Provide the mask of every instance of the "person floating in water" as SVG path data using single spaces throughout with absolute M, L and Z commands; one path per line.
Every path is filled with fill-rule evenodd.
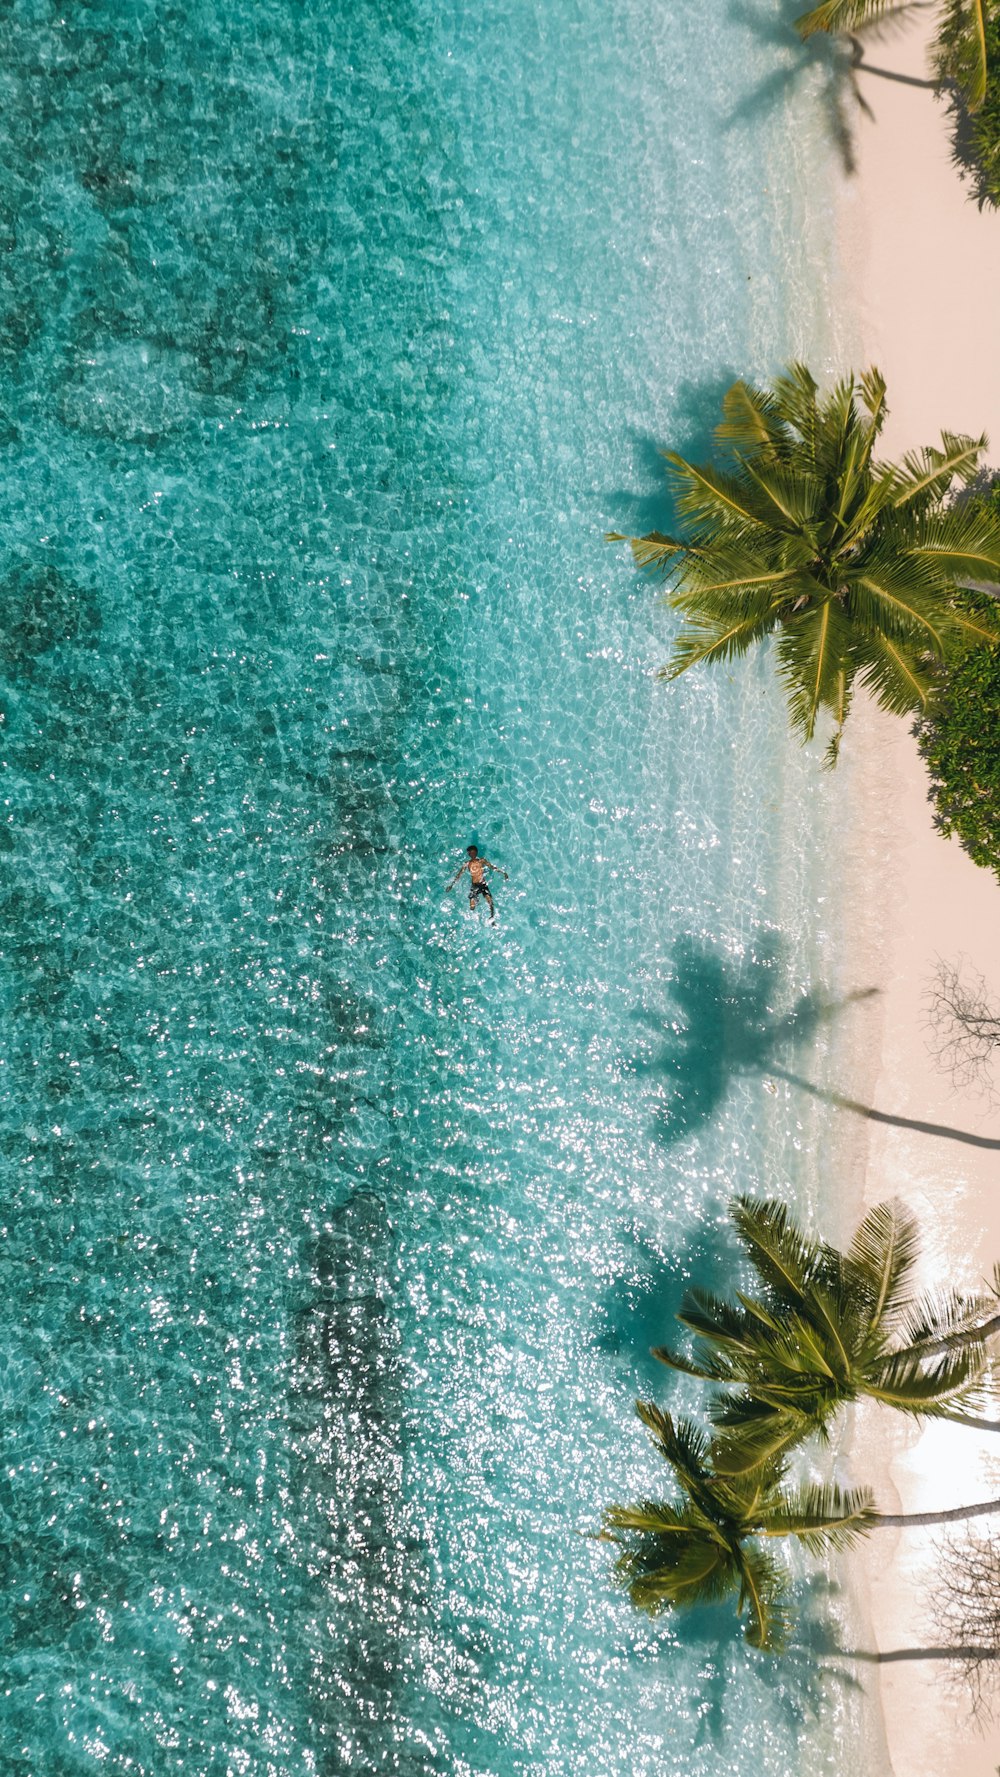
M 468 869 L 470 876 L 470 892 L 469 901 L 470 909 L 474 911 L 478 899 L 484 899 L 488 907 L 491 921 L 495 919 L 495 906 L 485 874 L 486 870 L 497 871 L 498 867 L 479 855 L 477 845 L 467 846 L 468 858 L 461 866 L 447 886 L 446 892 L 450 892 L 464 872 Z M 505 880 L 509 880 L 507 871 L 499 870 Z

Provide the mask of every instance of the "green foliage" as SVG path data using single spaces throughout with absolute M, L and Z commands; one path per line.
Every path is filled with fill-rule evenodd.
M 671 1469 L 681 1498 L 676 1504 L 646 1500 L 630 1506 L 612 1506 L 606 1513 L 604 1535 L 620 1548 L 615 1571 L 636 1606 L 654 1615 L 667 1607 L 686 1608 L 736 1595 L 738 1615 L 746 1615 L 746 1639 L 754 1647 L 773 1652 L 781 1648 L 788 1624 L 785 1572 L 760 1543 L 792 1536 L 813 1552 L 850 1546 L 877 1521 L 868 1491 L 810 1484 L 800 1488 L 786 1486 L 784 1465 L 776 1461 L 736 1477 L 718 1471 L 715 1446 L 691 1422 L 673 1419 L 650 1403 L 638 1402 L 637 1409 L 658 1452 Z
M 939 0 L 939 18 L 935 50 L 935 60 L 940 80 L 954 82 L 970 112 L 978 111 L 986 96 L 997 45 L 990 37 L 991 25 L 995 25 L 995 0 Z M 803 39 L 822 31 L 833 33 L 851 33 L 905 10 L 904 0 L 822 0 L 794 22 Z
M 973 175 L 978 199 L 1000 207 L 1000 0 L 938 0 L 938 20 L 932 60 L 938 82 L 955 95 L 957 119 L 955 159 Z M 803 39 L 822 31 L 849 34 L 905 9 L 902 0 L 823 0 L 794 22 Z
M 875 1511 L 869 1491 L 828 1484 L 788 1484 L 788 1454 L 810 1431 L 823 1435 L 840 1404 L 864 1393 L 916 1415 L 937 1414 L 975 1394 L 987 1362 L 986 1341 L 999 1328 L 1000 1267 L 988 1296 L 918 1298 L 911 1289 L 918 1248 L 916 1221 L 894 1202 L 878 1205 L 863 1218 L 846 1253 L 803 1233 L 780 1202 L 739 1196 L 731 1206 L 733 1222 L 759 1284 L 756 1294 L 739 1292 L 733 1304 L 695 1289 L 684 1299 L 678 1318 L 697 1336 L 696 1360 L 661 1350 L 655 1354 L 674 1368 L 729 1388 L 716 1402 L 712 1436 L 644 1401 L 636 1407 L 675 1483 L 675 1498 L 612 1506 L 605 1512 L 602 1537 L 618 1547 L 615 1576 L 637 1607 L 651 1614 L 734 1598 L 750 1645 L 773 1652 L 783 1646 L 789 1617 L 786 1573 L 766 1545 L 792 1537 L 814 1555 L 852 1546 L 874 1526 L 948 1522 L 1000 1504 L 889 1518 Z
M 821 31 L 833 33 L 855 31 L 899 10 L 901 0 L 821 0 L 818 4 L 795 20 L 795 27 L 802 37 L 806 38 Z
M 885 384 L 877 369 L 840 381 L 824 399 L 807 367 L 796 363 L 767 390 L 737 381 L 724 398 L 717 462 L 698 466 L 671 452 L 665 453 L 681 530 L 629 539 L 638 566 L 660 571 L 668 581 L 670 602 L 685 618 L 666 675 L 672 678 L 701 662 L 732 660 L 775 633 L 777 668 L 786 688 L 792 725 L 806 741 L 813 737 L 821 711 L 833 717 L 832 763 L 856 684 L 866 687 L 883 707 L 901 715 L 928 709 L 943 667 L 971 638 L 993 642 L 1000 625 L 986 625 L 958 607 L 956 591 L 965 581 L 1000 578 L 1000 514 L 976 504 L 947 507 L 948 495 L 974 477 L 986 440 L 943 434 L 941 445 L 908 454 L 899 464 L 879 464 L 873 453 L 887 413 Z
M 694 1360 L 661 1347 L 656 1354 L 666 1365 L 717 1383 L 723 1389 L 711 1411 L 718 1430 L 713 1459 L 718 1472 L 733 1477 L 767 1467 L 812 1433 L 825 1438 L 841 1406 L 864 1395 L 921 1418 L 973 1402 L 986 1364 L 986 1350 L 976 1331 L 989 1312 L 986 1299 L 950 1297 L 931 1303 L 913 1296 L 912 1278 L 917 1255 L 917 1224 L 898 1204 L 879 1204 L 863 1219 L 846 1254 L 803 1235 L 780 1202 L 740 1196 L 732 1203 L 732 1221 L 760 1285 L 755 1293 L 741 1292 L 731 1304 L 695 1289 L 687 1294 L 677 1317 L 697 1338 Z
M 951 664 L 944 686 L 929 717 L 919 725 L 920 749 L 929 772 L 938 828 L 947 835 L 956 837 L 975 862 L 1000 876 L 1000 650 L 971 648 Z M 967 592 L 962 599 L 970 613 L 989 619 L 997 606 L 989 594 Z M 1000 502 L 995 495 L 993 502 L 1000 511 Z
M 988 93 L 992 74 L 995 83 L 996 55 L 999 46 L 995 38 L 997 19 L 995 0 L 943 0 L 935 48 L 935 58 L 940 79 L 954 82 L 970 112 L 979 112 Z
M 967 141 L 961 141 L 956 156 L 968 164 L 975 182 L 978 199 L 1000 207 L 1000 6 L 995 4 L 988 10 L 985 21 L 985 36 L 987 60 L 987 72 L 983 99 L 968 121 Z

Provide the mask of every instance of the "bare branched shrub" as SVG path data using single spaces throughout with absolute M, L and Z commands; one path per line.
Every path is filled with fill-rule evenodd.
M 939 1545 L 940 1560 L 933 1587 L 935 1623 L 945 1648 L 954 1655 L 949 1663 L 955 1689 L 981 1729 L 996 1719 L 1000 1697 L 1000 1531 L 988 1529 L 948 1535 Z
M 956 1087 L 976 1091 L 993 1103 L 998 1102 L 996 1064 L 1000 1059 L 1000 996 L 992 996 L 984 978 L 960 958 L 958 963 L 940 960 L 928 991 L 926 1017 L 931 1055 Z

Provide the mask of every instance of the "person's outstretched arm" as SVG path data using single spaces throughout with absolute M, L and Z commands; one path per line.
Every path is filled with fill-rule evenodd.
M 504 877 L 505 880 L 509 880 L 508 873 L 503 869 L 484 859 L 483 861 L 488 869 L 492 871 L 501 873 Z
M 468 863 L 463 863 L 456 872 L 452 879 L 446 886 L 445 892 L 450 892 L 457 882 L 464 871 L 469 868 Z

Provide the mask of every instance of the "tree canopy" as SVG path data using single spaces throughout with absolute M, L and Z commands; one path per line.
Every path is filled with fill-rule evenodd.
M 946 835 L 955 835 L 974 862 L 1000 876 L 1000 650 L 968 648 L 954 661 L 926 718 L 920 724 L 919 745 L 928 770 L 936 825 Z M 990 620 L 992 602 L 986 594 L 964 594 L 969 609 Z M 994 493 L 991 500 L 993 510 L 1000 513 L 1000 503 Z
M 936 43 L 936 58 L 941 78 L 955 81 L 971 111 L 977 110 L 985 98 L 990 67 L 989 23 L 996 10 L 987 0 L 941 0 Z M 833 33 L 852 32 L 904 11 L 904 0 L 823 0 L 794 21 L 796 28 L 803 39 L 824 30 Z
M 940 446 L 909 453 L 899 464 L 879 463 L 873 453 L 887 414 L 885 382 L 877 369 L 841 379 L 825 397 L 805 365 L 794 364 L 767 389 L 738 380 L 723 399 L 716 463 L 697 465 L 674 452 L 664 452 L 680 529 L 630 538 L 612 532 L 610 541 L 629 541 L 637 564 L 663 574 L 683 621 L 665 677 L 673 678 L 699 664 L 733 660 L 776 633 L 776 658 L 794 728 L 805 741 L 813 738 L 822 711 L 833 717 L 834 731 L 828 755 L 833 762 L 856 685 L 866 687 L 882 707 L 901 715 L 928 710 L 938 689 L 941 667 L 971 642 L 992 645 L 1000 633 L 1000 612 L 969 611 L 956 596 L 961 584 L 1000 580 L 1000 516 L 979 502 L 948 506 L 950 493 L 968 484 L 976 473 L 987 439 L 943 433 Z
M 773 1462 L 751 1474 L 732 1476 L 717 1472 L 711 1441 L 688 1420 L 677 1420 L 648 1402 L 638 1402 L 636 1410 L 650 1432 L 654 1445 L 671 1469 L 681 1498 L 675 1503 L 645 1500 L 631 1506 L 613 1506 L 606 1512 L 604 1536 L 620 1546 L 615 1572 L 636 1606 L 650 1613 L 719 1601 L 736 1594 L 738 1615 L 746 1614 L 745 1636 L 752 1646 L 772 1651 L 781 1647 L 788 1623 L 785 1574 L 765 1545 L 769 1540 L 792 1537 L 816 1552 L 849 1546 L 878 1520 L 867 1490 L 842 1490 L 837 1485 L 788 1487 L 783 1466 Z
M 825 1438 L 840 1407 L 865 1395 L 917 1417 L 937 1416 L 975 1402 L 987 1361 L 990 1298 L 947 1294 L 934 1301 L 917 1296 L 912 1282 L 919 1241 L 916 1221 L 898 1204 L 882 1203 L 865 1215 L 846 1253 L 802 1233 L 782 1203 L 745 1196 L 736 1197 L 730 1210 L 736 1231 L 759 1283 L 755 1293 L 739 1292 L 734 1303 L 695 1289 L 684 1298 L 677 1318 L 696 1335 L 697 1356 L 691 1359 L 663 1346 L 654 1354 L 672 1368 L 714 1382 L 724 1391 L 710 1409 L 719 1431 L 713 1460 L 721 1473 L 740 1474 L 769 1463 L 814 1432 Z

